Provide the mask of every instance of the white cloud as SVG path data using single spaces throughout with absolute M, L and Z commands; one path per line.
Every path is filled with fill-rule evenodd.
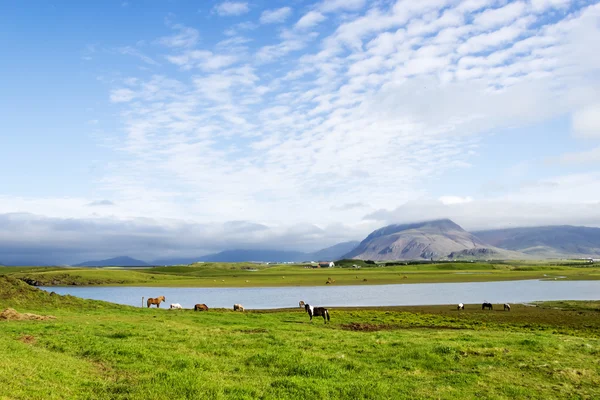
M 512 2 L 503 7 L 493 9 L 489 9 L 474 16 L 474 24 L 478 25 L 485 29 L 494 28 L 511 22 L 523 15 L 527 7 L 524 2 Z
M 227 54 L 215 54 L 210 51 L 202 50 L 191 50 L 180 54 L 167 56 L 168 61 L 185 69 L 188 69 L 196 67 L 207 71 L 218 70 L 236 63 L 239 59 L 238 56 Z
M 319 12 L 315 11 L 310 11 L 300 18 L 294 26 L 298 29 L 307 29 L 319 24 L 327 18 Z
M 473 202 L 473 198 L 469 196 L 464 197 L 456 196 L 442 196 L 438 199 L 442 204 L 447 205 L 469 203 Z
M 124 55 L 130 55 L 139 59 L 143 61 L 144 63 L 155 66 L 159 66 L 160 64 L 152 58 L 144 54 L 138 50 L 129 46 L 119 48 L 119 52 Z
M 120 88 L 122 89 L 116 89 L 111 92 L 110 97 L 111 102 L 117 103 L 124 102 L 128 102 L 132 100 L 135 96 L 135 94 L 132 90 L 124 88 Z
M 531 4 L 533 9 L 537 12 L 543 12 L 550 8 L 554 8 L 559 9 L 568 7 L 573 0 L 531 0 Z
M 319 7 L 320 11 L 327 13 L 328 12 L 334 12 L 342 10 L 345 11 L 356 11 L 364 7 L 366 0 L 324 0 Z
M 289 6 L 276 9 L 263 11 L 260 18 L 260 22 L 263 24 L 267 24 L 280 23 L 284 22 L 292 14 L 292 10 Z
M 238 2 L 226 1 L 219 4 L 214 7 L 214 11 L 221 16 L 237 16 L 242 15 L 249 12 L 249 7 L 247 2 Z
M 196 29 L 178 24 L 172 26 L 172 29 L 179 31 L 179 33 L 174 35 L 168 36 L 163 37 L 158 39 L 158 43 L 168 47 L 176 48 L 181 47 L 193 47 L 198 43 L 199 39 L 199 33 Z
M 600 160 L 600 147 L 597 147 L 590 150 L 579 152 L 574 152 L 566 153 L 558 157 L 552 158 L 548 161 L 557 162 L 565 164 L 595 164 L 597 165 Z
M 600 102 L 595 104 L 589 105 L 573 113 L 572 118 L 572 129 L 576 136 L 587 137 L 600 138 Z

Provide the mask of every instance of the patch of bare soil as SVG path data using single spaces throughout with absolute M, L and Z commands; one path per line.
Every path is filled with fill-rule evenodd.
M 26 344 L 34 344 L 36 341 L 35 337 L 31 335 L 24 335 L 18 339 L 20 341 Z
M 0 320 L 49 320 L 56 319 L 56 317 L 48 315 L 49 316 L 44 316 L 35 314 L 27 313 L 20 313 L 15 310 L 11 308 L 8 308 L 0 313 Z
M 378 324 L 362 323 L 352 322 L 354 323 L 340 325 L 343 329 L 353 331 L 361 331 L 370 332 L 384 330 L 388 330 L 393 328 L 392 326 L 384 324 Z

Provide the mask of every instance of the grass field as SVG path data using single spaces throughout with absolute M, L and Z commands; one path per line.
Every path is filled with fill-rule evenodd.
M 0 321 L 0 399 L 69 399 L 73 398 L 106 399 L 319 399 L 480 398 L 499 399 L 600 398 L 600 302 L 546 302 L 536 307 L 514 305 L 512 312 L 482 311 L 475 305 L 468 305 L 464 313 L 447 306 L 374 308 L 370 309 L 331 309 L 332 321 L 326 325 L 320 320 L 309 323 L 307 315 L 299 309 L 237 313 L 227 310 L 212 310 L 201 313 L 136 308 L 48 294 L 12 278 L 0 276 L 0 311 L 6 307 L 56 317 L 48 321 Z
M 183 287 L 254 287 L 277 286 L 315 286 L 324 285 L 329 278 L 335 281 L 333 285 L 365 285 L 403 283 L 470 282 L 531 279 L 600 280 L 600 267 L 588 264 L 554 265 L 547 263 L 451 263 L 383 266 L 365 266 L 359 269 L 343 268 L 308 269 L 297 265 L 271 265 L 267 266 L 242 263 L 206 263 L 187 266 L 157 267 L 144 269 L 108 268 L 80 268 L 0 267 L 0 273 L 34 281 L 39 285 L 113 285 Z

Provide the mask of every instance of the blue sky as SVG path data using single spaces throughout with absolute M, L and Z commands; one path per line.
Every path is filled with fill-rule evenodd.
M 131 254 L 146 259 L 166 254 L 189 255 L 236 247 L 272 247 L 311 250 L 349 239 L 358 239 L 384 224 L 449 216 L 467 229 L 528 225 L 571 224 L 600 226 L 600 51 L 600 5 L 595 1 L 545 0 L 515 1 L 467 0 L 391 1 L 343 0 L 307 1 L 148 1 L 60 2 L 4 1 L 0 18 L 0 106 L 1 112 L 0 148 L 6 172 L 0 179 L 0 215 L 4 224 L 0 247 L 27 249 L 39 244 L 64 248 L 60 262 L 72 262 L 91 256 Z

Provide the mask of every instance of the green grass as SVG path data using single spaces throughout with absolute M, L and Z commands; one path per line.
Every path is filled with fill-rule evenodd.
M 449 263 L 394 265 L 390 266 L 368 265 L 359 269 L 341 268 L 308 269 L 298 265 L 273 265 L 267 266 L 242 263 L 209 263 L 186 266 L 159 267 L 143 269 L 109 268 L 17 268 L 8 267 L 0 268 L 0 273 L 35 282 L 39 285 L 119 285 L 142 286 L 199 287 L 248 287 L 281 286 L 315 286 L 324 285 L 328 278 L 335 280 L 335 285 L 362 285 L 406 283 L 469 282 L 533 279 L 600 280 L 600 268 L 587 265 L 554 265 L 547 263 L 530 263 Z
M 19 311 L 55 315 L 57 319 L 49 321 L 0 321 L 0 399 L 230 399 L 378 399 L 421 398 L 444 399 L 467 398 L 501 399 L 600 398 L 600 321 L 597 302 L 568 302 L 569 308 L 546 303 L 539 307 L 514 306 L 512 312 L 482 311 L 475 305 L 468 305 L 463 313 L 447 306 L 374 308 L 370 309 L 331 309 L 332 321 L 327 325 L 316 319 L 312 324 L 301 310 L 277 310 L 237 313 L 227 310 L 212 310 L 200 313 L 129 307 L 54 295 L 37 290 L 15 279 L 0 277 L 0 309 L 11 306 Z

